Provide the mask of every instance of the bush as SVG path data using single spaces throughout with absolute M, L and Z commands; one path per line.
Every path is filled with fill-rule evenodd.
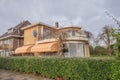
M 94 53 L 97 55 L 108 55 L 107 49 L 101 46 L 96 46 L 94 49 Z
M 120 62 L 119 60 L 107 59 L 90 59 L 72 58 L 45 58 L 27 57 L 0 57 L 0 67 L 1 69 L 5 69 L 15 71 L 23 72 L 28 73 L 32 73 L 39 74 L 45 77 L 52 78 L 62 77 L 63 78 L 66 80 L 116 80 L 120 79 Z

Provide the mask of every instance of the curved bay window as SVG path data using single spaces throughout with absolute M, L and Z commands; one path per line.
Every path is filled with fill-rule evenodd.
M 66 53 L 65 54 L 66 57 L 85 57 L 85 50 L 84 43 L 69 43 L 67 44 L 68 46 L 68 52 Z

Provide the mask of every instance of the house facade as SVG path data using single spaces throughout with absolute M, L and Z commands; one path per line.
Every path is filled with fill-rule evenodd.
M 0 56 L 9 56 L 13 54 L 15 53 L 13 52 L 17 49 L 16 48 L 23 46 L 23 37 L 24 39 L 23 35 L 23 31 L 20 29 L 31 24 L 29 21 L 24 21 L 14 27 L 8 29 L 7 32 L 6 32 L 2 35 L 0 37 Z
M 27 26 L 21 29 L 22 30 L 24 31 L 24 46 L 20 47 L 15 50 L 15 55 L 27 55 L 44 56 L 56 56 L 61 55 L 67 57 L 89 57 L 89 45 L 88 40 L 85 36 L 85 35 L 82 34 L 82 29 L 80 27 L 76 26 L 68 26 L 61 28 L 58 23 L 55 23 L 55 26 L 51 26 L 47 24 L 40 22 L 39 23 Z

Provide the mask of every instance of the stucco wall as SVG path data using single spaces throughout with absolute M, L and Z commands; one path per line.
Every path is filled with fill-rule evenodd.
M 39 37 L 34 37 L 33 34 L 33 30 L 37 30 L 37 31 L 39 32 L 40 30 L 38 31 L 38 28 L 40 26 L 37 25 L 35 26 L 34 26 L 24 30 L 24 45 L 26 45 L 35 44 L 38 38 Z M 39 33 L 38 34 L 41 35 Z

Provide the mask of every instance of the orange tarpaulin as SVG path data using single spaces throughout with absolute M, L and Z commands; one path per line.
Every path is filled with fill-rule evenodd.
M 31 48 L 31 52 L 54 52 L 59 50 L 59 46 L 58 42 L 53 42 L 49 43 L 43 43 L 36 45 L 35 45 Z
M 31 47 L 34 45 L 29 45 L 21 47 L 20 47 L 15 50 L 15 53 L 29 53 L 31 49 Z

